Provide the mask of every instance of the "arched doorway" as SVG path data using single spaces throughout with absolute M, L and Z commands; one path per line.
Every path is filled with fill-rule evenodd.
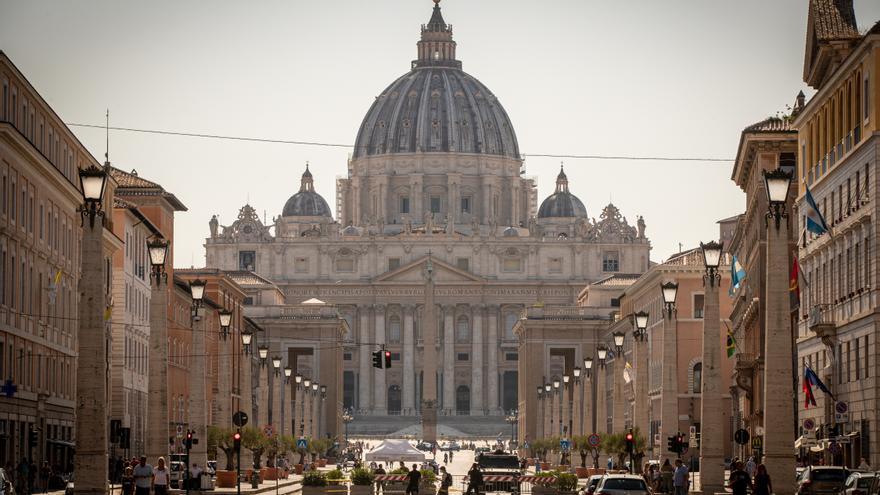
M 396 385 L 389 386 L 387 397 L 387 411 L 389 415 L 400 415 L 401 411 L 401 391 L 400 387 Z
M 462 385 L 457 388 L 456 393 L 456 415 L 469 415 L 470 411 L 470 392 L 469 387 Z

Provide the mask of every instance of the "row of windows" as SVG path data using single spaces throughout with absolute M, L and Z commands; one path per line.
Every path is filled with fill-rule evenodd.
M 811 276 L 812 283 L 807 286 L 811 305 L 841 302 L 871 287 L 871 262 L 875 254 L 870 238 L 856 239 L 850 246 L 838 250 L 836 256 L 832 253 L 821 262 L 813 265 Z
M 148 345 L 129 336 L 125 337 L 125 347 L 124 358 L 126 368 L 140 374 L 146 374 L 148 370 Z
M 22 391 L 30 391 L 40 393 L 45 393 L 64 398 L 73 398 L 75 385 L 73 381 L 73 358 L 52 352 L 50 349 L 38 347 L 19 339 L 7 335 L 5 340 L 0 342 L 0 376 L 7 377 Z
M 402 343 L 401 332 L 401 317 L 395 313 L 388 317 L 385 332 L 385 342 L 391 344 L 398 344 Z M 459 343 L 468 343 L 472 340 L 470 318 L 465 315 L 460 315 L 456 320 L 455 331 L 455 340 Z M 519 319 L 519 313 L 511 311 L 505 311 L 503 315 L 504 330 L 503 340 L 514 340 L 513 328 Z M 351 330 L 350 339 L 357 341 L 356 332 L 363 332 L 363 329 L 355 325 L 355 316 L 350 314 L 344 314 L 343 318 L 347 321 Z M 438 313 L 438 342 L 443 342 L 445 334 L 445 324 L 443 315 Z M 419 316 L 414 316 L 413 321 L 414 338 L 422 346 L 422 339 L 419 321 Z M 369 335 L 369 329 L 361 335 L 364 341 L 373 341 Z
M 74 252 L 75 234 L 73 230 L 73 220 L 49 199 L 41 199 L 34 184 L 29 182 L 22 173 L 21 177 L 15 169 L 3 170 L 0 180 L 0 211 L 9 221 L 13 225 L 17 225 L 21 230 L 38 239 L 41 243 L 45 242 L 45 247 L 53 250 L 66 258 L 73 258 Z
M 869 79 L 866 74 L 864 78 L 859 68 L 846 80 L 842 82 L 835 93 L 831 95 L 801 131 L 802 136 L 806 133 L 806 139 L 801 142 L 802 177 L 811 183 L 823 175 L 857 144 L 861 141 L 862 119 L 867 119 L 871 108 Z
M 870 377 L 870 336 L 867 335 L 863 337 L 859 337 L 840 343 L 833 348 L 836 379 L 836 384 L 841 384 L 859 381 Z M 810 367 L 817 373 L 828 365 L 830 361 L 827 351 L 818 351 L 801 358 L 803 368 Z
M 16 243 L 10 242 L 8 246 L 0 246 L 0 305 L 9 307 L 20 313 L 38 318 L 40 323 L 52 330 L 60 330 L 64 332 L 72 332 L 74 328 L 73 322 L 75 318 L 76 301 L 71 289 L 67 285 L 68 275 L 55 268 L 47 266 L 39 257 L 25 250 L 16 251 Z M 56 278 L 61 280 L 56 285 Z M 56 277 L 60 273 L 62 277 Z

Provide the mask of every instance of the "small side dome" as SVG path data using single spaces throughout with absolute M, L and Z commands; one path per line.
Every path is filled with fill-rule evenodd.
M 342 234 L 344 236 L 359 236 L 361 235 L 360 230 L 356 227 L 352 225 L 350 225 L 343 229 Z
M 587 210 L 581 201 L 573 194 L 569 192 L 568 179 L 562 168 L 557 178 L 555 192 L 544 200 L 541 205 L 538 212 L 538 218 L 554 218 L 587 217 Z
M 306 169 L 301 178 L 301 189 L 287 201 L 282 212 L 282 217 L 332 217 L 330 207 L 323 197 L 314 190 L 313 179 L 307 164 Z

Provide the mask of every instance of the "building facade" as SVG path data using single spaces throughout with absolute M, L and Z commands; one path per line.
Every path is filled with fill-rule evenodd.
M 378 96 L 361 125 L 345 178 L 337 180 L 336 221 L 326 201 L 315 192 L 311 172 L 304 172 L 299 189 L 269 226 L 262 223 L 250 205 L 245 205 L 234 224 L 220 227 L 212 218 L 210 236 L 206 241 L 208 266 L 229 270 L 251 270 L 278 285 L 288 305 L 316 298 L 338 307 L 350 330 L 343 362 L 343 405 L 368 415 L 417 415 L 421 401 L 421 335 L 424 293 L 423 264 L 430 254 L 436 270 L 440 368 L 437 378 L 441 415 L 497 415 L 517 408 L 517 341 L 512 329 L 526 306 L 538 303 L 573 305 L 585 284 L 618 272 L 641 272 L 647 269 L 650 246 L 642 219 L 631 225 L 613 204 L 604 208 L 598 221 L 589 217 L 583 203 L 571 192 L 564 171 L 558 175 L 556 191 L 538 207 L 534 180 L 527 178 L 511 121 L 494 95 L 478 80 L 461 70 L 449 27 L 436 4 L 430 22 L 424 26 L 412 70 L 399 78 Z M 369 354 L 383 346 L 393 354 L 391 370 L 373 370 Z
M 835 415 L 833 399 L 817 391 L 818 407 L 799 407 L 799 420 L 811 419 L 818 427 L 819 453 L 826 461 L 856 466 L 862 456 L 873 464 L 880 463 L 880 437 L 877 433 L 878 369 L 875 350 L 878 334 L 877 250 L 876 235 L 878 231 L 877 167 L 880 145 L 877 120 L 880 116 L 880 22 L 861 34 L 857 26 L 852 2 L 814 1 L 810 3 L 803 80 L 818 90 L 792 123 L 798 132 L 798 208 L 800 229 L 805 227 L 806 183 L 828 226 L 828 232 L 821 235 L 807 234 L 798 252 L 805 282 L 801 287 L 801 313 L 797 336 L 798 369 L 802 377 L 805 367 L 813 369 L 834 394 L 836 401 L 847 403 L 848 411 L 842 415 Z M 830 437 L 845 437 L 847 443 L 831 441 Z M 831 428 L 837 426 L 837 435 L 831 435 Z

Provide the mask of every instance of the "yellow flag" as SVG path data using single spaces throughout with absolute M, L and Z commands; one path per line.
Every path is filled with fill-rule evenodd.
M 104 319 L 105 321 L 109 321 L 111 319 L 112 315 L 112 306 L 107 306 L 105 309 L 104 315 Z

